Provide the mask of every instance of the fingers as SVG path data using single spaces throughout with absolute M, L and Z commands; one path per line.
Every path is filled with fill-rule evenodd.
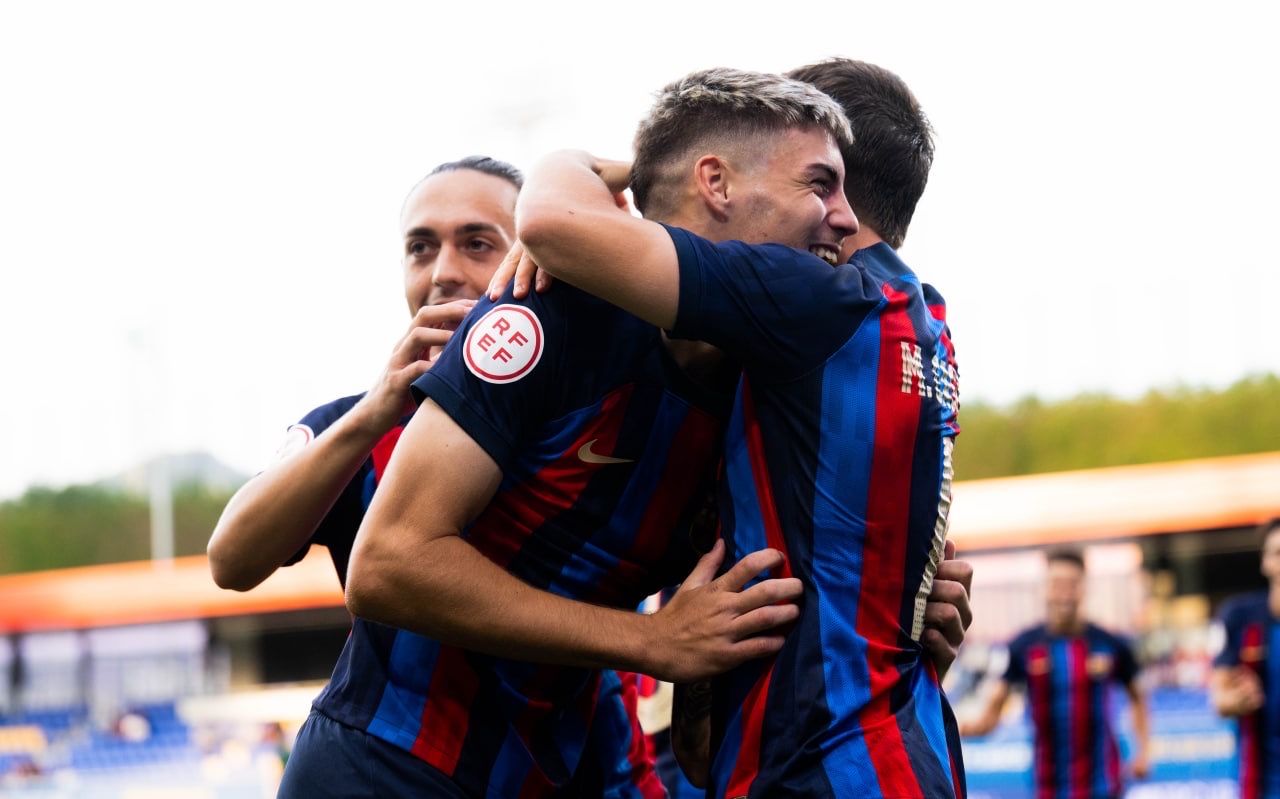
M 782 602 L 793 602 L 801 597 L 803 593 L 803 583 L 797 578 L 779 578 L 763 580 L 740 593 L 737 608 L 740 613 L 746 613 L 756 608 L 776 604 Z
M 416 361 L 421 360 L 424 353 L 433 347 L 442 347 L 448 342 L 452 335 L 452 331 L 428 327 L 414 327 L 402 340 L 394 352 L 391 363 L 393 368 L 403 368 Z
M 524 254 L 524 248 L 523 243 L 517 240 L 506 255 L 491 279 L 487 292 L 488 299 L 495 301 L 501 296 L 507 285 L 516 273 L 517 268 Z
M 421 327 L 444 329 L 455 329 L 475 305 L 477 300 L 465 299 L 460 299 L 436 305 L 426 305 L 419 309 L 412 320 L 409 331 Z
M 794 604 L 774 605 L 770 604 L 755 609 L 738 617 L 732 625 L 731 635 L 739 642 L 795 621 L 799 616 L 799 608 Z
M 722 539 L 717 539 L 711 550 L 701 557 L 687 578 L 681 585 L 679 591 L 682 592 L 705 585 L 712 581 L 724 558 L 724 544 Z
M 767 549 L 751 553 L 744 557 L 717 581 L 726 590 L 737 592 L 741 590 L 748 582 L 773 568 L 781 566 L 785 561 L 783 554 L 777 550 Z
M 951 560 L 955 558 L 956 548 L 954 542 L 948 539 L 944 543 L 944 560 Z
M 553 277 L 540 267 L 536 267 L 535 290 L 538 293 L 542 293 L 549 289 L 554 281 Z
M 958 644 L 953 644 L 939 629 L 927 628 L 921 636 L 920 643 L 934 665 L 939 675 L 943 675 L 955 661 L 958 655 Z
M 952 605 L 940 603 L 928 603 L 926 607 L 924 621 L 926 630 L 922 635 L 922 643 L 927 632 L 934 631 L 942 635 L 949 647 L 958 649 L 963 642 L 966 628 L 958 610 Z
M 941 579 L 935 579 L 926 606 L 926 618 L 929 607 L 936 605 L 954 608 L 958 613 L 963 625 L 963 629 L 967 630 L 972 622 L 972 613 L 968 593 L 963 584 L 957 581 Z
M 946 581 L 956 583 L 962 586 L 967 598 L 971 591 L 973 575 L 973 565 L 963 560 L 949 559 L 939 564 L 935 576 L 935 581 Z

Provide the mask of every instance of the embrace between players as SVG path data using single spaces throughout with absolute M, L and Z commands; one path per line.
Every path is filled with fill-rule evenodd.
M 335 672 L 303 726 L 281 785 L 281 796 L 648 797 L 665 795 L 635 716 L 635 672 L 678 684 L 671 739 L 687 775 L 714 797 L 963 797 L 964 777 L 955 722 L 938 684 L 969 624 L 967 565 L 945 558 L 958 378 L 942 299 L 896 256 L 932 165 L 931 131 L 913 96 L 896 76 L 872 65 L 836 59 L 777 76 L 721 68 L 695 73 L 665 87 L 639 129 L 629 165 L 568 151 L 547 156 L 528 176 L 487 157 L 444 164 L 415 187 L 403 209 L 405 291 L 414 321 L 374 389 L 318 408 L 293 427 L 279 462 L 249 482 L 230 502 L 208 546 L 216 581 L 246 591 L 317 542 L 329 546 L 355 619 Z M 653 615 L 634 612 L 646 595 L 680 584 L 667 603 Z M 619 199 L 628 187 L 642 219 Z

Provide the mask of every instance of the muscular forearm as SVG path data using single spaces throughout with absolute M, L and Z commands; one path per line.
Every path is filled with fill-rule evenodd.
M 624 187 L 607 185 L 606 180 L 626 183 L 626 165 L 598 160 L 580 151 L 562 151 L 546 157 L 535 167 L 524 187 L 517 205 L 517 234 L 528 254 L 548 273 L 594 295 L 607 300 L 656 325 L 669 328 L 674 324 L 677 310 L 679 274 L 674 245 L 661 225 L 634 217 L 616 205 L 613 194 Z
M 501 568 L 455 534 L 423 540 L 409 551 L 390 551 L 361 541 L 352 556 L 347 593 L 348 608 L 359 617 L 429 636 L 450 645 L 514 659 L 583 667 L 607 667 L 642 672 L 654 665 L 646 655 L 656 652 L 645 632 L 652 619 L 637 613 L 576 602 L 532 587 Z
M 220 587 L 243 591 L 257 586 L 307 543 L 340 494 L 358 470 L 383 431 L 370 428 L 353 410 L 301 451 L 274 465 L 245 484 L 228 502 L 210 539 L 207 550 L 214 580 Z

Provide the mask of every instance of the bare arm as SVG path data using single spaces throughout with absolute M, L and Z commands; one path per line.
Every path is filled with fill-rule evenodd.
M 1146 778 L 1150 771 L 1150 738 L 1149 707 L 1145 693 L 1139 687 L 1136 680 L 1132 680 L 1124 686 L 1128 694 L 1133 715 L 1133 722 L 1136 740 L 1135 751 L 1132 758 L 1131 767 L 1135 777 L 1142 779 Z
M 625 187 L 628 175 L 625 163 L 602 161 L 580 151 L 561 151 L 544 158 L 529 175 L 517 205 L 517 234 L 529 256 L 547 273 L 625 309 L 659 327 L 670 328 L 675 324 L 679 297 L 679 268 L 675 248 L 666 230 L 656 223 L 640 219 L 619 208 L 614 195 Z
M 579 602 L 534 588 L 501 568 L 459 536 L 462 529 L 485 508 L 500 483 L 501 469 L 439 406 L 429 400 L 422 405 L 402 434 L 356 539 L 348 576 L 347 605 L 356 615 L 476 651 L 523 660 L 587 667 L 610 667 L 646 673 L 671 681 L 695 679 L 725 671 L 743 661 L 778 651 L 783 637 L 765 632 L 798 616 L 795 604 L 774 605 L 802 593 L 798 579 L 767 579 L 744 591 L 743 586 L 756 575 L 781 563 L 782 554 L 769 549 L 747 556 L 722 577 L 711 580 L 723 556 L 722 542 L 703 558 L 669 604 L 652 616 Z
M 997 681 L 990 692 L 982 713 L 974 720 L 961 725 L 961 734 L 965 736 L 983 736 L 989 734 L 998 724 L 1005 705 L 1010 695 L 1010 685 L 1002 679 Z
M 681 768 L 690 782 L 696 787 L 702 788 L 706 786 L 710 765 L 710 719 L 712 688 L 710 680 L 676 685 L 672 717 L 672 749 Z
M 214 581 L 222 588 L 246 591 L 258 585 L 307 544 L 330 509 L 378 441 L 410 408 L 409 385 L 431 366 L 425 351 L 442 346 L 474 303 L 463 301 L 421 309 L 397 346 L 377 385 L 340 419 L 308 445 L 276 463 L 246 483 L 226 505 L 206 548 Z

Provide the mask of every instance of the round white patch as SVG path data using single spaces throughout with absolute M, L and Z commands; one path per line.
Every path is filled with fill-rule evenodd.
M 537 316 L 527 307 L 505 303 L 490 310 L 469 330 L 464 347 L 464 357 L 467 368 L 480 379 L 497 385 L 517 381 L 530 373 L 539 361 L 544 348 L 543 331 Z
M 284 440 L 276 451 L 276 460 L 282 460 L 300 451 L 314 439 L 314 434 L 310 427 L 304 424 L 296 424 L 289 427 Z

